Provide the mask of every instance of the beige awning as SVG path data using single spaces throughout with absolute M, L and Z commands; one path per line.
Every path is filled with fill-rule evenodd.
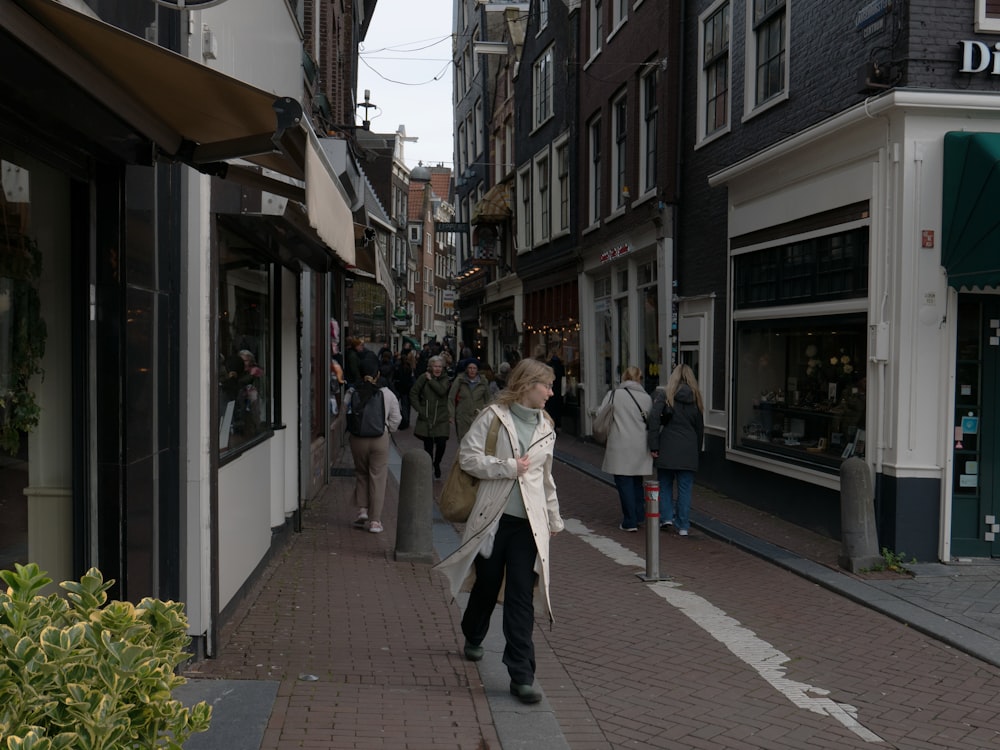
M 90 15 L 49 0 L 0 0 L 0 25 L 157 146 L 163 157 L 176 160 L 211 174 L 227 177 L 305 203 L 310 225 L 345 264 L 354 262 L 353 222 L 340 181 L 296 99 L 276 96 L 127 32 Z M 297 181 L 278 180 L 250 166 L 226 163 L 237 158 Z
M 473 210 L 470 223 L 474 224 L 489 223 L 501 223 L 512 216 L 512 210 L 510 204 L 509 189 L 507 183 L 499 183 L 489 189 Z

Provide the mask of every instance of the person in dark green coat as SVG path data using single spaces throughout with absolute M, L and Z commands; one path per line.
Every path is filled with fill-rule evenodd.
M 458 374 L 452 383 L 448 401 L 448 408 L 455 425 L 458 441 L 462 440 L 476 416 L 480 411 L 491 403 L 492 397 L 486 378 L 479 373 L 480 362 L 476 359 L 465 360 L 463 371 Z
M 450 432 L 450 417 L 448 405 L 448 398 L 450 383 L 444 368 L 444 359 L 440 356 L 433 356 L 428 360 L 427 370 L 417 378 L 409 393 L 410 404 L 416 410 L 417 420 L 414 429 L 414 435 L 422 439 L 425 451 L 430 455 L 433 462 L 435 478 L 441 478 L 441 470 L 440 466 Z

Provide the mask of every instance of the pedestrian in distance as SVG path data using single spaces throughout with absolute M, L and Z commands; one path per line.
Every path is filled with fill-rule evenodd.
M 461 590 L 471 590 L 461 625 L 465 641 L 463 652 L 466 659 L 477 662 L 485 656 L 482 643 L 488 632 L 491 617 L 503 589 L 503 631 L 506 642 L 502 658 L 511 679 L 510 693 L 523 703 L 536 703 L 542 698 L 534 683 L 536 665 L 533 637 L 535 605 L 542 607 L 552 623 L 550 592 L 549 539 L 564 528 L 551 469 L 556 436 L 554 424 L 543 408 L 552 391 L 553 373 L 549 366 L 537 360 L 525 360 L 512 370 L 506 387 L 495 403 L 481 411 L 462 440 L 457 458 L 463 470 L 479 479 L 475 503 L 463 532 L 461 546 L 435 567 L 448 577 L 453 597 Z M 486 444 L 494 419 L 498 421 L 494 454 L 486 454 Z
M 613 475 L 620 501 L 622 512 L 621 530 L 635 533 L 643 522 L 645 514 L 643 487 L 644 478 L 652 474 L 653 461 L 647 446 L 647 419 L 652 407 L 652 399 L 642 386 L 642 372 L 637 366 L 629 366 L 623 373 L 621 385 L 607 394 L 600 408 L 612 408 L 612 421 L 608 434 L 601 470 Z
M 389 446 L 389 433 L 396 431 L 401 419 L 398 400 L 389 387 L 379 385 L 378 359 L 374 357 L 362 359 L 360 366 L 361 383 L 351 390 L 346 400 L 349 411 L 347 418 L 348 428 L 351 433 L 349 442 L 355 469 L 355 503 L 358 509 L 354 525 L 374 533 L 381 533 L 383 529 L 381 515 L 383 510 L 388 470 Z M 370 414 L 379 414 L 375 419 L 365 419 Z M 353 399 L 353 391 L 357 391 L 358 399 Z M 379 425 L 383 431 L 376 435 Z
M 492 398 L 495 399 L 498 394 L 506 385 L 506 381 L 511 370 L 511 366 L 508 362 L 504 361 L 499 364 L 497 369 L 496 376 L 490 384 Z
M 450 414 L 448 406 L 450 383 L 444 368 L 444 359 L 440 356 L 432 356 L 427 363 L 427 370 L 416 379 L 409 393 L 409 402 L 416 411 L 417 419 L 414 428 L 414 435 L 422 440 L 424 449 L 432 459 L 435 478 L 441 478 L 441 463 L 450 433 Z
M 463 370 L 456 376 L 451 386 L 448 405 L 450 416 L 454 423 L 458 440 L 462 440 L 477 414 L 491 402 L 492 398 L 487 381 L 479 372 L 479 360 L 471 359 L 466 362 Z
M 659 489 L 661 528 L 675 527 L 679 535 L 688 537 L 690 528 L 690 514 L 694 476 L 697 470 L 704 435 L 703 400 L 694 373 L 687 364 L 676 366 L 665 385 L 660 387 L 655 392 L 647 426 L 648 445 L 657 473 Z M 677 495 L 673 495 L 675 481 Z

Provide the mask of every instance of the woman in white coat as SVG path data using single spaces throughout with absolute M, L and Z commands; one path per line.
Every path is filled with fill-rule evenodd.
M 636 532 L 645 517 L 643 479 L 653 472 L 652 456 L 647 447 L 647 433 L 646 418 L 651 409 L 652 400 L 641 384 L 642 372 L 638 367 L 630 366 L 623 373 L 621 386 L 609 392 L 602 403 L 602 410 L 608 403 L 613 410 L 613 420 L 607 438 L 602 470 L 613 475 L 618 492 L 622 511 L 622 521 L 619 528 L 627 532 Z
M 536 599 L 552 621 L 549 593 L 549 537 L 564 529 L 551 469 L 556 434 L 551 419 L 542 408 L 552 392 L 554 374 L 549 366 L 537 360 L 525 359 L 512 369 L 506 385 L 493 404 L 479 414 L 462 440 L 457 459 L 464 470 L 480 479 L 476 501 L 466 525 L 460 547 L 436 566 L 449 578 L 453 595 L 472 586 L 468 604 L 462 620 L 465 658 L 478 662 L 485 653 L 481 644 L 488 632 L 491 615 L 503 592 L 503 629 L 506 641 L 503 659 L 511 679 L 510 692 L 524 703 L 536 703 L 542 696 L 534 687 L 535 655 L 532 637 Z M 501 421 L 494 455 L 487 455 L 484 448 L 493 419 Z

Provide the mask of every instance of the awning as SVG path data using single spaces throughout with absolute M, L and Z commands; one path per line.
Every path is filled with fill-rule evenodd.
M 297 100 L 264 91 L 53 0 L 0 0 L 0 25 L 158 147 L 164 157 L 185 163 L 209 174 L 225 177 L 306 203 L 309 223 L 332 250 L 347 263 L 354 263 L 353 222 L 338 178 Z M 299 185 L 269 176 L 252 166 L 226 163 L 231 159 L 241 159 L 297 181 Z
M 509 189 L 507 183 L 499 183 L 489 189 L 473 210 L 470 221 L 471 224 L 490 223 L 500 223 L 510 218 L 512 214 L 509 197 Z
M 944 135 L 944 151 L 941 261 L 947 273 L 949 285 L 956 289 L 993 286 L 1000 286 L 1000 197 L 1000 133 L 949 132 Z

